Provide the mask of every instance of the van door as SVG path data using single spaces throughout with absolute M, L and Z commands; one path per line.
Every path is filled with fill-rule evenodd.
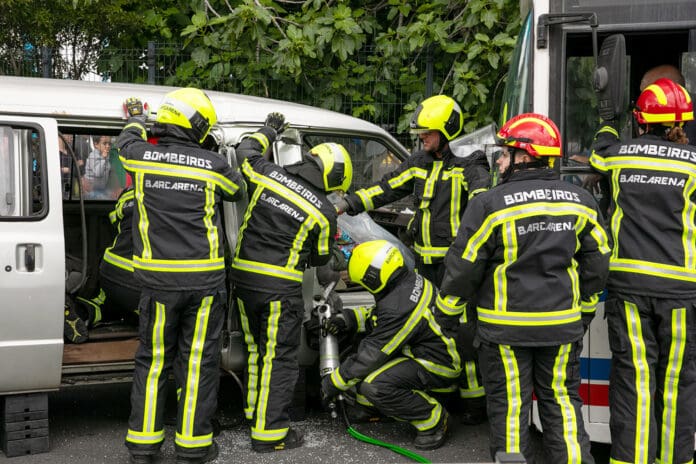
M 57 388 L 60 382 L 63 341 L 63 320 L 65 269 L 64 239 L 62 213 L 61 171 L 56 122 L 52 119 L 0 116 L 0 373 L 0 394 L 43 390 Z

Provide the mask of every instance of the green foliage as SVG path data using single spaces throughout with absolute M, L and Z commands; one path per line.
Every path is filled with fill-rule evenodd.
M 450 94 L 462 105 L 467 132 L 494 120 L 502 97 L 492 92 L 500 88 L 520 24 L 518 0 L 411 0 L 305 0 L 4 0 L 0 26 L 0 65 L 13 62 L 15 67 L 26 66 L 25 44 L 74 50 L 72 62 L 54 54 L 54 75 L 78 79 L 96 68 L 116 81 L 131 81 L 145 61 L 144 54 L 148 41 L 173 42 L 180 44 L 157 50 L 157 83 L 176 85 L 195 85 L 206 88 L 272 97 L 321 106 L 377 122 L 391 121 L 390 132 L 406 132 L 409 119 L 418 102 L 433 94 Z M 140 50 L 138 59 L 128 58 L 127 50 Z M 23 74 L 0 67 L 0 72 Z M 41 68 L 35 61 L 29 65 Z
M 448 93 L 459 102 L 465 115 L 467 131 L 493 121 L 500 103 L 500 95 L 491 95 L 492 89 L 499 88 L 520 24 L 518 1 L 511 0 L 469 0 L 465 2 L 442 0 L 404 2 L 400 0 L 377 1 L 309 0 L 302 3 L 289 0 L 210 0 L 180 2 L 178 10 L 161 8 L 159 16 L 150 16 L 149 24 L 165 28 L 183 39 L 193 64 L 179 65 L 175 81 L 177 85 L 202 84 L 212 88 L 292 100 L 337 110 L 370 120 L 379 121 L 385 106 L 400 103 L 398 127 L 389 129 L 403 133 L 417 103 L 431 94 Z M 426 62 L 432 62 L 432 89 L 426 89 Z M 180 20 L 183 14 L 188 19 L 182 24 Z

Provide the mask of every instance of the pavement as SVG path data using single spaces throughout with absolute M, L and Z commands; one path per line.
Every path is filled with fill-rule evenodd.
M 50 438 L 50 451 L 46 453 L 7 458 L 0 453 L 0 462 L 11 464 L 89 464 L 128 463 L 128 454 L 123 442 L 125 436 L 130 405 L 129 401 L 130 383 L 74 387 L 49 394 Z M 218 418 L 223 429 L 216 439 L 220 446 L 220 455 L 213 463 L 303 464 L 326 463 L 369 463 L 373 464 L 409 462 L 413 461 L 388 449 L 361 442 L 349 436 L 343 423 L 333 419 L 319 408 L 307 407 L 306 420 L 294 422 L 293 426 L 305 431 L 305 445 L 298 449 L 260 455 L 251 450 L 248 427 L 242 416 L 240 391 L 231 379 L 227 378 L 221 384 Z M 491 462 L 488 447 L 488 425 L 466 426 L 453 420 L 448 442 L 438 450 L 417 452 L 431 462 L 448 463 L 474 463 Z M 411 444 L 414 434 L 409 424 L 395 421 L 354 424 L 354 428 L 366 435 L 416 452 Z M 175 458 L 173 442 L 174 428 L 173 409 L 175 399 L 171 393 L 167 399 L 166 440 L 157 463 L 174 463 Z M 594 452 L 597 464 L 608 464 L 608 447 L 600 444 Z

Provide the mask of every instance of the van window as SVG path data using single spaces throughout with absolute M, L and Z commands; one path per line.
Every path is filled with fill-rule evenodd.
M 41 134 L 37 129 L 28 127 L 14 126 L 0 126 L 0 218 L 19 218 L 26 217 L 30 218 L 42 215 L 45 210 L 46 203 L 44 178 Z
M 79 186 L 82 187 L 83 198 L 88 201 L 104 200 L 111 201 L 116 199 L 129 182 L 126 172 L 122 165 L 115 147 L 115 136 L 108 134 L 75 134 L 61 133 L 59 143 L 61 154 L 61 166 L 64 188 L 64 198 L 75 200 L 79 198 Z M 78 185 L 78 178 L 82 180 Z

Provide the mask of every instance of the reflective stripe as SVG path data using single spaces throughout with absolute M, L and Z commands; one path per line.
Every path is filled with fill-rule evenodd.
M 117 267 L 130 272 L 134 271 L 133 265 L 133 261 L 122 257 L 112 252 L 111 249 L 106 249 L 104 253 L 103 259 L 110 264 Z
M 158 431 L 148 432 L 144 432 L 136 431 L 129 429 L 127 432 L 126 441 L 137 444 L 147 445 L 152 444 L 156 444 L 162 442 L 165 438 L 165 433 L 164 429 Z
M 161 272 L 200 272 L 220 270 L 224 269 L 224 258 L 184 260 L 149 259 L 133 256 L 133 264 L 134 268 L 150 271 Z
M 462 192 L 468 190 L 468 185 L 465 178 L 463 169 L 457 167 L 450 170 L 443 171 L 442 177 L 443 181 L 449 179 L 451 184 L 450 186 L 451 192 L 450 196 L 449 215 L 450 233 L 452 237 L 456 237 L 461 221 L 462 212 L 461 211 L 461 204 Z
M 186 448 L 195 448 L 206 447 L 212 445 L 213 439 L 213 434 L 211 433 L 206 435 L 198 436 L 185 436 L 177 432 L 175 435 L 175 443 L 179 446 Z
M 435 399 L 428 395 L 424 392 L 419 390 L 413 390 L 413 393 L 417 394 L 424 398 L 427 402 L 433 406 L 429 417 L 423 420 L 414 420 L 410 422 L 418 431 L 426 431 L 432 429 L 437 425 L 441 418 L 443 410 L 442 405 Z
M 152 251 L 148 233 L 149 231 L 149 221 L 147 212 L 144 203 L 144 191 L 143 186 L 144 178 L 144 174 L 140 172 L 141 173 L 135 173 L 135 194 L 137 209 L 138 207 L 139 217 L 137 229 L 141 238 L 142 246 L 142 258 L 148 259 L 152 257 Z
M 462 300 L 459 297 L 447 295 L 443 296 L 438 294 L 436 301 L 436 307 L 444 314 L 449 316 L 453 316 L 464 315 L 464 322 L 466 322 L 466 311 L 467 303 L 461 303 Z
M 684 188 L 683 194 L 685 207 L 682 212 L 682 217 L 681 221 L 684 225 L 693 223 L 693 218 L 696 217 L 696 206 L 691 199 L 696 192 L 696 178 L 689 177 Z M 694 234 L 694 228 L 690 226 L 685 226 L 682 235 L 682 245 L 684 250 L 685 258 L 684 264 L 687 269 L 692 269 L 696 268 L 696 240 Z
M 386 345 L 381 348 L 382 352 L 388 355 L 391 355 L 395 349 L 399 347 L 413 330 L 421 319 L 426 311 L 430 314 L 429 302 L 431 301 L 433 294 L 433 285 L 427 279 L 423 279 L 424 283 L 423 291 L 416 308 L 412 311 L 407 320 L 399 330 Z
M 636 415 L 636 424 L 628 424 L 628 427 L 634 426 L 635 435 L 634 450 L 634 463 L 648 463 L 649 433 L 649 426 L 651 418 L 652 401 L 650 395 L 650 369 L 647 359 L 647 351 L 644 341 L 639 311 L 635 304 L 625 301 L 624 306 L 626 325 L 632 356 L 633 367 L 635 371 L 635 381 L 636 403 L 635 407 Z
M 252 420 L 256 404 L 258 392 L 258 345 L 250 328 L 249 321 L 243 301 L 241 299 L 237 299 L 241 323 L 248 354 L 247 371 L 248 374 L 246 403 L 244 407 L 245 416 L 248 420 Z
M 687 268 L 638 260 L 622 259 L 615 258 L 610 261 L 610 271 L 621 272 L 629 272 L 654 276 L 671 279 L 680 280 L 691 282 L 696 282 L 696 273 Z M 618 246 L 615 248 L 618 250 Z
M 360 379 L 355 378 L 350 380 L 346 382 L 340 373 L 340 367 L 339 369 L 335 369 L 331 372 L 330 377 L 332 382 L 338 389 L 343 391 L 347 390 L 353 386 L 360 382 Z
M 398 357 L 391 360 L 369 374 L 364 380 L 365 383 L 371 383 L 374 379 L 387 370 L 405 361 L 409 361 L 411 358 L 403 357 Z
M 485 396 L 485 389 L 479 384 L 476 369 L 476 361 L 466 361 L 464 364 L 464 368 L 467 384 L 467 388 L 461 387 L 459 390 L 461 398 L 476 398 Z
M 164 332 L 166 321 L 166 313 L 165 306 L 161 303 L 155 301 L 155 315 L 151 335 L 152 345 L 150 346 L 152 358 L 145 384 L 145 396 L 143 404 L 143 424 L 142 429 L 144 433 L 151 433 L 155 431 L 155 426 L 160 377 L 164 364 L 166 351 L 165 347 Z
M 264 134 L 260 132 L 257 132 L 253 134 L 249 137 L 257 141 L 261 145 L 262 149 L 261 148 L 261 153 L 265 152 L 268 148 L 270 144 L 268 137 Z
M 267 324 L 267 334 L 266 351 L 262 361 L 262 368 L 256 413 L 256 421 L 252 429 L 252 438 L 263 439 L 271 439 L 268 437 L 275 437 L 275 439 L 282 439 L 287 431 L 287 429 L 282 429 L 279 431 L 266 431 L 265 428 L 266 411 L 267 411 L 273 365 L 273 360 L 275 359 L 278 333 L 279 328 L 278 324 L 281 314 L 281 306 L 280 301 L 272 301 L 269 305 L 269 312 Z
M 246 260 L 239 258 L 235 258 L 232 264 L 232 268 L 244 271 L 267 275 L 279 278 L 298 282 L 302 282 L 302 272 L 291 268 L 285 268 L 265 263 Z
M 472 191 L 469 192 L 468 200 L 479 194 L 480 193 L 481 193 L 488 190 L 487 188 L 479 188 L 481 189 L 476 189 Z
M 288 432 L 289 428 L 273 429 L 275 430 L 260 429 L 256 427 L 251 427 L 251 438 L 255 440 L 262 441 L 276 441 L 283 440 L 286 436 Z
M 212 305 L 214 300 L 214 296 L 206 296 L 202 300 L 196 315 L 196 320 L 191 345 L 187 369 L 185 385 L 182 421 L 181 428 L 181 436 L 187 439 L 193 439 L 194 427 L 194 421 L 196 413 L 196 408 L 199 395 L 200 372 L 209 319 Z
M 520 434 L 521 427 L 527 424 L 522 424 L 521 413 L 522 404 L 520 378 L 518 366 L 514 352 L 509 345 L 499 345 L 499 350 L 506 379 L 506 401 L 507 405 L 506 418 L 505 450 L 508 452 L 520 452 L 520 443 L 521 439 Z
M 462 255 L 462 259 L 472 262 L 476 259 L 479 250 L 487 241 L 496 228 L 502 224 L 511 221 L 532 217 L 537 215 L 556 216 L 566 216 L 575 215 L 587 219 L 595 228 L 602 229 L 597 219 L 597 212 L 590 208 L 576 203 L 564 202 L 553 203 L 549 202 L 533 202 L 502 209 L 489 215 L 478 230 L 472 235 Z M 599 237 L 592 235 L 598 242 L 599 248 L 605 247 L 609 251 L 608 242 L 605 234 L 599 234 Z
M 684 162 L 672 159 L 650 158 L 639 156 L 615 156 L 604 159 L 604 165 L 605 169 L 611 169 L 616 172 L 622 169 L 638 169 L 658 171 L 664 171 L 687 175 L 691 177 L 696 177 L 696 165 L 689 162 Z
M 210 170 L 188 166 L 168 164 L 163 162 L 147 161 L 122 158 L 123 165 L 130 171 L 133 171 L 137 174 L 147 174 L 190 179 L 213 183 L 232 196 L 241 188 L 231 180 L 216 172 Z
M 136 120 L 134 120 L 131 122 L 126 124 L 123 129 L 124 131 L 127 129 L 133 128 L 138 129 L 140 137 L 144 140 L 147 140 L 146 128 L 145 127 L 142 123 Z
M 678 399 L 680 375 L 684 359 L 684 354 L 687 343 L 687 308 L 672 309 L 671 332 L 671 340 L 669 354 L 666 367 L 664 383 L 663 399 L 664 407 L 662 415 L 662 427 L 659 432 L 661 436 L 661 451 L 658 462 L 667 463 L 674 462 L 674 452 L 676 428 L 676 421 L 678 409 Z
M 206 228 L 206 236 L 208 240 L 209 248 L 209 258 L 212 260 L 218 258 L 219 248 L 219 237 L 218 230 L 213 221 L 216 210 L 215 205 L 215 185 L 209 182 L 206 184 L 205 197 L 205 201 L 204 210 L 205 214 L 203 218 L 203 222 Z
M 494 307 L 496 311 L 506 311 L 508 299 L 507 288 L 507 268 L 515 262 L 517 258 L 517 244 L 514 223 L 504 223 L 501 228 L 501 235 L 503 240 L 504 250 L 504 259 L 502 263 L 495 267 L 493 274 L 494 300 Z
M 424 246 L 414 243 L 413 247 L 415 252 L 419 255 L 424 258 L 429 258 L 444 257 L 449 247 Z
M 424 169 L 416 167 L 411 167 L 404 171 L 397 176 L 389 179 L 388 184 L 393 190 L 402 186 L 415 178 L 426 179 L 428 172 Z
M 366 325 L 367 321 L 371 315 L 374 306 L 362 306 L 357 308 L 348 308 L 352 310 L 357 325 L 357 329 L 356 329 L 358 333 L 364 333 L 366 330 Z
M 364 395 L 357 393 L 356 394 L 356 401 L 360 404 L 364 406 L 370 407 L 374 407 L 374 406 Z
M 372 187 L 359 190 L 355 193 L 361 201 L 364 209 L 367 211 L 373 210 L 374 208 L 373 198 L 384 193 L 384 190 L 378 185 Z
M 567 454 L 567 464 L 581 464 L 582 455 L 578 438 L 578 431 L 577 427 L 578 421 L 575 411 L 570 399 L 566 385 L 567 379 L 567 370 L 572 344 L 565 344 L 560 346 L 553 366 L 551 387 L 553 391 L 555 402 L 559 408 L 562 421 L 563 437 Z
M 477 307 L 478 317 L 480 321 L 492 324 L 503 325 L 542 326 L 569 324 L 577 321 L 581 319 L 581 313 L 580 308 L 564 310 L 537 312 L 511 311 L 498 311 Z
M 599 301 L 599 293 L 591 296 L 589 301 L 581 301 L 581 310 L 582 314 L 592 314 L 596 313 L 596 308 Z
M 435 190 L 443 165 L 443 161 L 434 161 L 433 166 L 426 180 L 423 191 L 423 196 L 419 208 L 421 211 L 421 237 L 423 246 L 421 250 L 427 253 L 421 253 L 414 247 L 419 254 L 423 257 L 423 261 L 427 264 L 431 264 L 433 255 L 430 254 L 432 245 L 430 231 L 431 217 L 431 213 L 429 208 L 431 199 L 433 198 Z

